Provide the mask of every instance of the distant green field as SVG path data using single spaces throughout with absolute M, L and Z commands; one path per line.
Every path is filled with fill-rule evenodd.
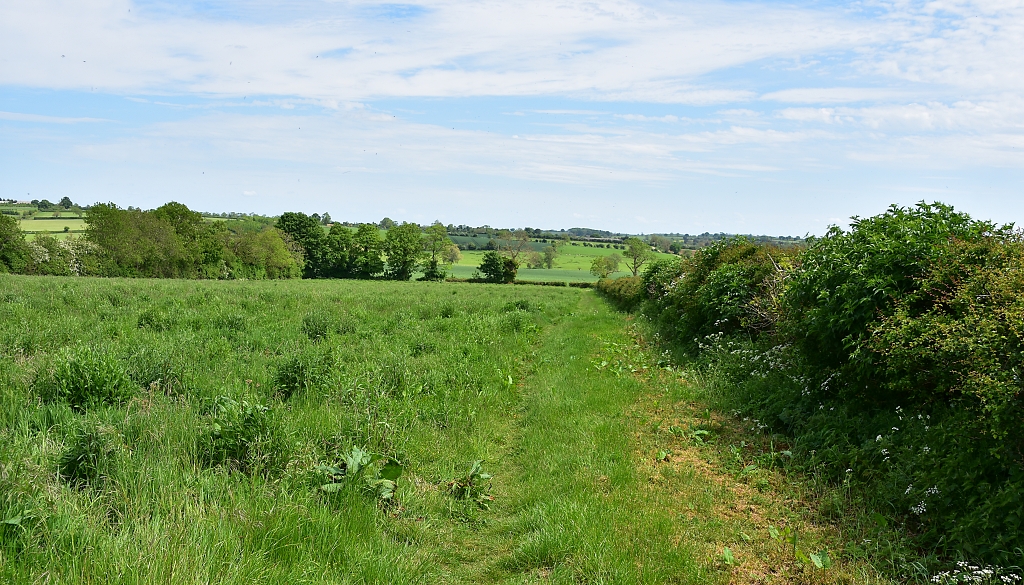
M 50 233 L 63 232 L 65 227 L 69 227 L 72 232 L 84 232 L 87 226 L 85 219 L 72 216 L 50 219 L 25 219 L 19 220 L 19 225 L 22 231 L 29 233 L 52 232 Z
M 568 245 L 561 247 L 559 256 L 555 259 L 555 268 L 550 270 L 546 269 L 529 269 L 524 267 L 520 268 L 517 278 L 524 280 L 544 281 L 549 280 L 554 281 L 561 280 L 569 282 L 594 282 L 598 279 L 590 273 L 590 266 L 595 257 L 604 256 L 614 253 L 622 254 L 623 250 Z M 461 261 L 451 269 L 454 277 L 461 278 L 470 278 L 481 263 L 484 251 L 463 251 Z M 612 276 L 627 276 L 631 274 L 625 271 L 626 267 L 623 263 L 620 271 Z M 656 259 L 662 259 L 673 258 L 673 255 L 656 253 Z

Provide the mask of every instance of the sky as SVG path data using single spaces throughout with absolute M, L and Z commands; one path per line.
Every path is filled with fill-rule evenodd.
M 332 0 L 242 1 L 88 0 L 10 0 L 0 3 L 0 197 L 152 207 L 174 200 L 203 211 L 330 213 L 334 219 L 356 221 L 394 220 L 551 229 L 589 227 L 629 233 L 716 232 L 791 235 L 821 234 L 830 226 L 881 213 L 890 205 L 940 200 L 983 220 L 1024 223 L 1024 1 L 747 2 L 594 0 L 589 2 L 448 0 L 402 3 Z

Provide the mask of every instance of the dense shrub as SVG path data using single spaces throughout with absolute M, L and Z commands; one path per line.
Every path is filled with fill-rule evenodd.
M 865 219 L 855 218 L 848 232 L 833 226 L 822 238 L 813 239 L 803 256 L 801 269 L 795 272 L 786 294 L 789 336 L 797 343 L 810 363 L 824 369 L 841 369 L 852 387 L 872 386 L 879 372 L 872 354 L 861 350 L 873 331 L 870 323 L 893 314 L 898 301 L 916 299 L 904 307 L 915 313 L 927 310 L 931 302 L 916 295 L 925 274 L 946 262 L 951 250 L 948 244 L 955 241 L 978 242 L 989 238 L 1004 239 L 1011 236 L 1009 227 L 998 228 L 990 222 L 976 221 L 946 205 L 922 203 L 912 208 L 892 207 L 883 214 Z
M 479 268 L 479 272 L 484 275 L 487 282 L 500 283 L 510 283 L 514 282 L 517 274 L 518 266 L 515 261 L 510 258 L 502 256 L 497 251 L 489 251 L 484 254 Z
M 624 310 L 629 310 L 633 308 L 643 300 L 643 285 L 640 277 L 623 277 L 615 279 L 603 279 L 598 281 L 595 288 L 618 307 Z
M 218 396 L 212 403 L 207 426 L 199 440 L 199 454 L 201 463 L 212 466 L 222 465 L 247 474 L 270 474 L 283 468 L 289 457 L 288 448 L 280 422 L 270 408 L 264 405 L 246 400 L 238 401 L 226 396 Z
M 909 208 L 895 207 L 868 219 L 855 218 L 849 230 L 834 228 L 799 254 L 734 238 L 700 250 L 689 260 L 650 265 L 639 284 L 603 280 L 597 287 L 623 307 L 645 298 L 643 308 L 667 336 L 716 371 L 732 388 L 720 405 L 750 413 L 762 423 L 791 437 L 794 465 L 852 487 L 862 509 L 902 528 L 915 544 L 943 556 L 961 555 L 997 563 L 1018 562 L 1024 542 L 1024 419 L 1020 373 L 1024 368 L 1024 244 L 1011 228 L 975 220 L 943 204 L 922 204 Z
M 116 404 L 127 400 L 136 387 L 123 364 L 109 352 L 91 345 L 79 345 L 61 350 L 54 359 L 52 369 L 38 376 L 35 383 L 36 391 L 46 399 L 65 401 L 74 408 L 81 410 L 99 404 Z

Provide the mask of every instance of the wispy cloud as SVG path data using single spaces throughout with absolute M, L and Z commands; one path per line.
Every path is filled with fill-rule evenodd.
M 108 122 L 108 120 L 98 118 L 82 117 L 64 117 L 34 114 L 12 112 L 0 111 L 0 120 L 5 120 L 27 122 L 51 124 L 72 124 L 83 123 Z

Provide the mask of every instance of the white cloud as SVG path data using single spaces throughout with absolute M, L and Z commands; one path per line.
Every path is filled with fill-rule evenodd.
M 697 75 L 766 58 L 838 47 L 851 47 L 879 36 L 876 28 L 845 21 L 836 15 L 767 6 L 689 3 L 650 5 L 624 0 L 607 0 L 585 4 L 553 4 L 539 0 L 511 3 L 492 0 L 476 3 L 441 1 L 424 3 L 424 15 L 399 24 L 366 18 L 358 5 L 313 3 L 312 18 L 274 20 L 269 13 L 261 23 L 151 13 L 126 0 L 60 1 L 0 4 L 0 83 L 39 87 L 102 90 L 127 93 L 180 92 L 238 96 L 248 94 L 300 96 L 354 101 L 391 96 L 562 95 L 698 104 L 721 103 L 752 97 L 750 90 L 699 87 L 685 81 Z M 339 47 L 350 49 L 340 58 L 318 58 Z
M 43 115 L 0 111 L 0 120 L 22 121 L 27 122 L 62 124 L 88 123 L 95 122 L 107 122 L 108 120 L 86 117 L 62 117 Z

